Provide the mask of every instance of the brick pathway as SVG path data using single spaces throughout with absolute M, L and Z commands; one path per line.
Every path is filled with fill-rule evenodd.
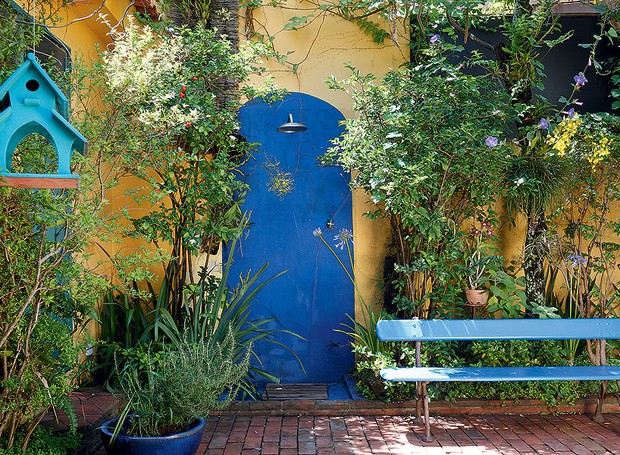
M 399 454 L 503 454 L 514 455 L 537 454 L 605 454 L 620 455 L 620 414 L 606 415 L 606 422 L 602 424 L 595 423 L 590 417 L 582 415 L 527 415 L 511 416 L 505 415 L 432 417 L 432 431 L 436 441 L 429 443 L 422 442 L 418 437 L 423 434 L 423 426 L 414 424 L 411 417 L 399 416 L 379 416 L 321 417 L 233 416 L 211 417 L 199 453 L 211 455 L 256 454 L 268 455 L 273 454 L 333 454 L 337 455 L 356 454 Z
M 301 402 L 284 402 L 276 409 L 270 409 L 263 403 L 255 409 L 241 408 L 242 413 L 208 417 L 206 432 L 199 451 L 200 455 L 259 454 L 263 455 L 288 454 L 380 455 L 431 454 L 497 454 L 518 455 L 533 454 L 620 455 L 620 414 L 616 408 L 605 413 L 605 423 L 597 424 L 586 414 L 542 415 L 538 414 L 452 415 L 447 412 L 457 410 L 447 407 L 431 418 L 431 427 L 435 442 L 423 443 L 419 438 L 424 432 L 423 426 L 414 423 L 412 417 L 404 415 L 383 416 L 380 409 L 360 407 L 360 402 L 350 401 L 330 402 L 330 408 L 318 410 L 329 415 L 314 416 L 276 415 L 284 412 L 301 414 L 305 408 L 312 409 Z M 97 429 L 105 415 L 116 414 L 116 399 L 97 387 L 76 392 L 73 397 L 80 424 L 86 431 L 86 443 L 83 454 L 105 455 Z M 66 419 L 61 415 L 61 423 L 56 423 L 50 415 L 46 424 L 61 428 L 66 427 Z M 337 416 L 338 412 L 351 414 L 353 410 L 365 409 L 368 413 L 357 416 Z M 484 408 L 471 407 L 468 411 L 477 413 Z M 398 405 L 390 404 L 383 411 L 393 410 Z M 243 414 L 244 409 L 254 415 Z

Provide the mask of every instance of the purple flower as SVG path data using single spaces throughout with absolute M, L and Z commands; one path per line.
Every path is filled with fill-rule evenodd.
M 588 261 L 587 260 L 587 259 L 580 255 L 576 254 L 568 254 L 566 257 L 567 261 L 571 261 L 571 268 L 581 267 L 586 265 Z
M 486 137 L 485 144 L 490 148 L 497 146 L 499 142 L 498 138 L 493 136 Z
M 438 34 L 434 34 L 430 39 L 430 43 L 432 44 L 436 44 L 441 42 L 440 35 Z
M 352 240 L 353 236 L 352 231 L 344 228 L 342 228 L 339 232 L 334 238 L 334 241 L 338 242 L 335 245 L 337 248 L 344 249 L 344 247 L 350 240 L 352 244 L 353 243 L 354 243 Z
M 579 75 L 575 75 L 573 79 L 577 87 L 583 86 L 588 82 L 585 76 L 581 75 L 577 74 Z
M 541 119 L 538 126 L 542 129 L 547 129 L 549 128 L 549 124 L 547 120 L 545 118 L 541 118 Z
M 322 229 L 319 227 L 313 231 L 313 235 L 316 237 L 321 237 L 322 235 Z
M 570 108 L 566 113 L 569 119 L 572 119 L 574 117 L 575 113 L 575 112 L 574 108 Z

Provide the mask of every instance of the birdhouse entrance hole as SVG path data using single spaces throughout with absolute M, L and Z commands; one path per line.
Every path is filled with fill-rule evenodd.
M 40 86 L 39 82 L 34 79 L 32 79 L 26 82 L 26 87 L 29 91 L 34 92 L 38 90 Z

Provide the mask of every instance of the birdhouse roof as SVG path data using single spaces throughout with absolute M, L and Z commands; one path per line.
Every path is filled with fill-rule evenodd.
M 56 102 L 59 110 L 59 114 L 67 120 L 69 116 L 69 105 L 68 100 L 61 90 L 49 76 L 36 60 L 34 53 L 28 53 L 26 61 L 0 86 L 0 99 L 4 98 L 7 92 L 25 76 L 32 70 L 36 71 L 55 94 Z

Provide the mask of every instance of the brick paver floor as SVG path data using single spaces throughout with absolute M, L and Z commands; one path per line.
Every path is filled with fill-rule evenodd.
M 225 416 L 209 418 L 205 435 L 198 453 L 211 455 L 258 454 L 264 455 L 323 454 L 345 455 L 350 454 L 396 455 L 415 454 L 503 454 L 511 455 L 540 454 L 597 454 L 620 455 L 620 414 L 606 415 L 606 422 L 601 424 L 594 422 L 589 416 L 579 415 L 506 415 L 431 417 L 434 442 L 421 442 L 420 437 L 424 431 L 423 426 L 414 423 L 412 416 L 348 416 L 344 417 L 318 416 L 283 417 L 271 416 Z
M 341 416 L 261 416 L 227 415 L 209 417 L 199 455 L 214 455 L 255 454 L 268 455 L 283 454 L 387 455 L 424 454 L 499 454 L 516 455 L 535 454 L 620 455 L 620 413 L 605 413 L 605 423 L 595 423 L 589 415 L 574 414 L 552 415 L 505 415 L 431 416 L 431 425 L 434 442 L 423 442 L 420 438 L 424 433 L 423 425 L 416 424 L 411 416 L 383 416 L 379 415 Z M 73 398 L 81 427 L 87 428 L 85 454 L 106 455 L 101 445 L 97 427 L 106 416 L 118 413 L 115 398 L 97 387 L 74 393 Z M 61 428 L 66 427 L 66 418 L 55 424 L 50 415 L 47 423 Z

